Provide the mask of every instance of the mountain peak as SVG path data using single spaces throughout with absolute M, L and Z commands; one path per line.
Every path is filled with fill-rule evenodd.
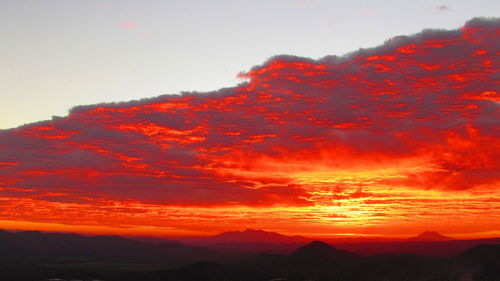
M 290 255 L 295 258 L 306 259 L 351 259 L 357 257 L 356 255 L 349 252 L 337 249 L 326 243 L 321 241 L 313 241 L 308 244 L 300 248 Z
M 326 243 L 321 241 L 315 240 L 306 245 L 305 247 L 308 247 L 316 249 L 335 249 L 332 246 Z
M 415 241 L 444 241 L 453 240 L 452 238 L 445 236 L 436 231 L 424 231 L 424 232 L 420 234 L 417 236 L 409 238 L 408 240 Z
M 244 231 L 241 232 L 246 233 L 265 233 L 265 231 L 264 230 L 256 229 L 258 230 L 254 229 L 249 229 L 251 228 L 247 229 Z
M 288 236 L 275 232 L 270 232 L 259 229 L 252 229 L 250 228 L 243 231 L 232 231 L 224 232 L 214 236 L 205 237 L 197 238 L 197 240 L 190 240 L 198 244 L 205 244 L 228 243 L 294 243 L 307 241 L 307 239 L 303 237 L 297 236 Z M 202 242 L 198 243 L 195 242 Z

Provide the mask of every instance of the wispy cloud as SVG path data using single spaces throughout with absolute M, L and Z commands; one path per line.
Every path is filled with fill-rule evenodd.
M 441 6 L 436 6 L 433 11 L 434 14 L 441 13 L 449 11 L 451 11 L 451 7 L 447 5 L 439 5 Z
M 134 22 L 123 22 L 125 23 L 121 23 L 120 26 L 121 28 L 128 29 L 134 29 L 136 27 L 136 23 Z

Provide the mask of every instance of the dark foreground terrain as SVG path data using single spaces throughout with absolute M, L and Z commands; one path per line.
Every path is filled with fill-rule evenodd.
M 500 245 L 486 244 L 474 246 L 457 255 L 450 257 L 426 257 L 413 254 L 382 254 L 365 257 L 343 250 L 337 249 L 323 242 L 315 241 L 298 248 L 290 254 L 240 254 L 220 252 L 214 250 L 171 242 L 147 243 L 115 236 L 101 236 L 87 237 L 74 234 L 62 234 L 31 232 L 23 232 L 13 233 L 0 231 L 0 280 L 24 280 L 28 281 L 45 280 L 102 280 L 106 281 L 123 280 L 151 281 L 160 280 L 185 281 L 255 281 L 336 280 L 373 281 L 382 280 L 389 281 L 458 280 L 462 281 L 471 280 L 500 280 Z

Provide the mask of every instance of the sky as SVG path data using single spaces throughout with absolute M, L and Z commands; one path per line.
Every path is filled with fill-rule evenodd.
M 241 82 L 237 77 L 239 72 L 248 70 L 275 55 L 284 54 L 308 57 L 316 59 L 329 55 L 341 55 L 362 48 L 374 47 L 395 36 L 416 33 L 425 28 L 457 28 L 473 17 L 482 16 L 498 16 L 500 4 L 494 0 L 462 1 L 397 1 L 273 0 L 239 1 L 229 0 L 207 1 L 168 1 L 146 0 L 142 1 L 48 0 L 21 0 L 15 1 L 1 0 L 0 5 L 0 93 L 1 129 L 13 128 L 24 124 L 66 115 L 71 108 L 78 105 L 133 100 L 186 91 L 210 91 L 234 86 Z
M 469 238 L 500 236 L 500 172 L 499 59 L 499 18 L 461 19 L 476 8 L 465 9 L 462 2 L 419 4 L 418 8 L 406 6 L 406 18 L 387 2 L 372 9 L 366 5 L 338 6 L 325 11 L 332 1 L 274 2 L 271 6 L 248 4 L 207 7 L 198 3 L 192 10 L 169 2 L 134 2 L 48 1 L 55 6 L 32 1 L 29 9 L 5 2 L 9 18 L 24 22 L 6 34 L 19 40 L 26 31 L 36 39 L 30 44 L 12 43 L 1 47 L 25 54 L 8 57 L 17 68 L 19 56 L 25 72 L 17 71 L 19 87 L 34 88 L 32 99 L 21 101 L 23 94 L 14 94 L 17 100 L 7 108 L 18 113 L 29 111 L 30 102 L 47 111 L 66 95 L 49 90 L 67 86 L 75 91 L 98 92 L 99 96 L 68 96 L 74 107 L 67 113 L 41 118 L 33 123 L 0 132 L 0 228 L 155 236 L 202 235 L 249 228 L 312 236 L 346 235 L 411 236 L 425 230 L 435 230 L 450 236 Z M 146 86 L 181 83 L 183 74 L 186 88 L 158 93 Z M 42 67 L 32 62 L 45 52 L 65 59 L 58 63 L 41 56 Z M 319 22 L 341 10 L 340 16 L 323 31 Z M 177 60 L 178 70 L 191 65 L 200 71 L 179 72 L 166 62 Z M 374 16 L 394 22 L 386 26 L 367 23 Z M 235 68 L 230 80 L 217 80 L 217 75 L 226 76 L 225 64 Z M 180 56 L 161 49 L 163 39 L 169 38 L 169 51 L 177 46 Z M 72 40 L 58 34 L 59 30 L 78 30 Z M 446 30 L 420 30 L 425 27 L 443 27 L 444 22 L 453 25 Z M 55 29 L 53 33 L 35 32 L 43 24 Z M 255 60 L 247 65 L 237 65 L 235 57 Z M 178 37 L 160 36 L 169 26 Z M 419 29 L 410 23 L 419 10 Z M 37 15 L 46 16 L 38 19 L 41 24 L 26 23 Z M 208 18 L 214 32 L 199 23 Z M 406 25 L 406 32 L 386 31 Z M 91 44 L 84 37 L 100 37 Z M 168 19 L 177 26 L 159 24 Z M 235 36 L 222 35 L 227 28 Z M 410 35 L 393 38 L 394 33 Z M 198 36 L 186 35 L 198 30 Z M 343 47 L 343 38 L 351 43 Z

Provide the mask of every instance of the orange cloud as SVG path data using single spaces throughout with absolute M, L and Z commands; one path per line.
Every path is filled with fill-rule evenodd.
M 500 26 L 498 20 L 474 19 L 461 30 L 445 31 L 428 31 L 409 37 L 398 37 L 377 48 L 359 51 L 343 57 L 330 56 L 317 60 L 279 55 L 239 76 L 248 80 L 235 87 L 207 93 L 188 93 L 130 102 L 75 107 L 67 117 L 28 125 L 0 132 L 0 218 L 4 224 L 26 222 L 41 226 L 68 225 L 68 230 L 80 226 L 86 230 L 99 225 L 134 233 L 147 229 L 160 234 L 210 232 L 246 227 L 260 228 L 298 234 L 355 233 L 400 233 L 432 228 L 444 233 L 500 232 L 497 210 L 500 206 L 500 143 L 498 34 Z
M 136 27 L 136 23 L 134 22 L 125 22 L 121 24 L 120 23 L 120 27 L 126 29 L 134 29 Z

